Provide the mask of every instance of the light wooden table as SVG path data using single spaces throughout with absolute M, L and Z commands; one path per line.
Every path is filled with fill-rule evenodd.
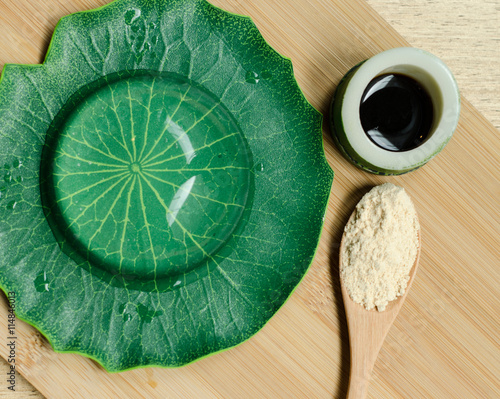
M 397 30 L 411 45 L 430 51 L 444 60 L 454 73 L 462 93 L 496 128 L 500 130 L 500 71 L 497 67 L 500 63 L 500 0 L 488 0 L 480 2 L 476 0 L 367 0 L 367 3 L 371 6 Z M 8 397 L 27 398 L 43 398 L 25 379 L 18 375 L 16 382 L 16 392 L 7 391 L 5 384 L 0 384 L 0 399 Z M 8 369 L 7 363 L 0 357 L 0 375 L 4 376 Z
M 500 0 L 367 0 L 368 3 L 412 45 L 426 50 L 440 57 L 452 70 L 458 82 L 461 92 L 496 128 L 500 130 L 500 71 L 498 67 L 500 60 Z

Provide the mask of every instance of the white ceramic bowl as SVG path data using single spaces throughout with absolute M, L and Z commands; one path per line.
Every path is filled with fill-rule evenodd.
M 460 110 L 460 96 L 457 84 L 449 68 L 437 57 L 425 51 L 415 48 L 406 47 L 391 49 L 378 54 L 352 68 L 341 81 L 338 86 L 332 102 L 330 116 L 330 125 L 336 144 L 350 161 L 362 169 L 373 173 L 387 175 L 397 175 L 411 171 L 425 164 L 440 152 L 450 139 L 457 126 Z M 431 97 L 434 110 L 434 119 L 427 139 L 416 148 L 405 151 L 392 151 L 381 148 L 371 141 L 363 129 L 360 120 L 360 105 L 362 96 L 369 83 L 378 76 L 390 73 L 396 73 L 408 76 L 420 83 Z

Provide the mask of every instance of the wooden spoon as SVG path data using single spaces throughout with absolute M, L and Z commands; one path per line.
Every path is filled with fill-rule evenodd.
M 419 261 L 421 244 L 420 231 L 418 231 L 418 247 L 415 261 L 410 272 L 410 277 L 404 294 L 389 303 L 384 311 L 380 312 L 375 309 L 370 310 L 366 310 L 363 305 L 354 302 L 350 297 L 344 285 L 342 277 L 340 277 L 341 287 L 347 321 L 348 325 L 350 346 L 350 375 L 347 399 L 362 399 L 366 397 L 369 382 L 376 359 L 387 334 L 397 315 L 408 293 L 415 276 Z M 341 241 L 339 261 L 339 270 L 342 264 L 342 253 L 343 251 L 345 232 Z M 354 217 L 356 211 L 354 211 L 349 221 Z

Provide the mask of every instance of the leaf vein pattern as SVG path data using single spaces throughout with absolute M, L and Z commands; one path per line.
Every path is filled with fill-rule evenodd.
M 184 94 L 182 94 L 178 104 L 177 105 L 173 113 L 169 116 L 168 121 L 165 126 L 164 128 L 148 153 L 141 161 L 144 165 L 147 163 L 149 157 L 154 151 L 159 142 L 163 139 L 165 133 L 168 129 L 170 126 L 171 122 L 180 108 L 185 99 L 188 94 L 191 87 L 189 87 Z M 169 148 L 167 149 L 169 149 L 173 146 L 169 146 Z
M 119 192 L 101 223 L 99 227 L 94 233 L 91 237 L 89 241 L 89 248 L 94 239 L 102 230 L 105 224 L 109 217 L 112 213 L 115 207 L 122 195 L 129 182 L 134 178 L 130 176 L 122 187 Z
M 129 213 L 131 205 L 131 198 L 135 185 L 137 177 L 137 175 L 134 175 L 133 180 L 128 193 L 127 198 L 127 202 L 125 206 L 126 210 L 125 211 L 125 218 L 123 222 L 123 228 L 120 246 L 120 258 L 119 271 L 120 273 L 122 269 L 122 265 L 125 258 L 123 255 L 123 247 L 125 242 L 125 238 L 127 226 L 130 220 L 129 217 Z

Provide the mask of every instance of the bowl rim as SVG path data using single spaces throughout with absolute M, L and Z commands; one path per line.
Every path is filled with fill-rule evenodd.
M 355 153 L 369 164 L 385 170 L 395 171 L 410 170 L 422 165 L 432 158 L 442 149 L 452 136 L 458 122 L 460 111 L 460 96 L 457 83 L 452 73 L 443 61 L 436 56 L 426 51 L 410 47 L 401 47 L 384 51 L 372 57 L 362 64 L 354 72 L 347 84 L 345 94 L 342 100 L 341 115 L 346 136 Z M 421 145 L 413 149 L 405 151 L 392 151 L 381 148 L 368 138 L 362 127 L 359 112 L 361 99 L 368 84 L 377 76 L 390 72 L 404 74 L 418 80 L 430 93 L 438 119 L 434 121 L 432 131 L 428 139 Z

